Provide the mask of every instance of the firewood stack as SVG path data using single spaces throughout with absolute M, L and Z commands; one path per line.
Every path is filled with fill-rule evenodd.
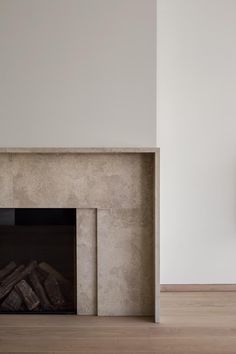
M 51 266 L 45 262 L 37 263 L 37 261 L 33 261 L 26 266 L 24 265 L 16 265 L 15 262 L 11 262 L 2 269 L 0 271 L 0 312 L 62 312 L 68 310 L 70 311 L 73 306 L 73 297 L 71 284 L 64 276 Z

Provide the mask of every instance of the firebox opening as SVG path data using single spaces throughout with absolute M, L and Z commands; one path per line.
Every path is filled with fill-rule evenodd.
M 76 209 L 65 209 L 59 208 L 55 209 L 35 208 L 25 209 L 21 208 L 10 209 L 0 209 L 0 313 L 67 314 L 76 314 Z

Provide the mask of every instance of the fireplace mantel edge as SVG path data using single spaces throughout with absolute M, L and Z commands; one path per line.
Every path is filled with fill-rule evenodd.
M 65 147 L 61 148 L 57 147 L 22 147 L 24 148 L 16 147 L 0 147 L 0 154 L 8 153 L 12 153 L 16 154 L 18 153 L 23 154 L 21 153 L 30 154 L 59 154 L 92 153 L 115 153 L 158 153 L 160 149 L 157 147 L 126 147 L 128 148 L 122 147 L 74 147 L 76 148 L 69 147 L 65 148 Z

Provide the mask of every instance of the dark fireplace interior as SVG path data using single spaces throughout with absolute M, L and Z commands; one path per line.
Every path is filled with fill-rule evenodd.
M 13 209 L 0 209 L 0 313 L 53 314 L 72 314 L 76 313 L 76 210 L 59 208 L 55 209 L 46 209 L 38 208 L 28 209 L 17 208 Z

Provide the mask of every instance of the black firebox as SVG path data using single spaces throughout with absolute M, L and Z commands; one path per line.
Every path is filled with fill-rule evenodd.
M 34 314 L 71 314 L 76 313 L 76 209 L 48 208 L 9 208 L 7 209 L 0 209 L 0 313 L 4 313 L 15 314 L 19 313 Z

